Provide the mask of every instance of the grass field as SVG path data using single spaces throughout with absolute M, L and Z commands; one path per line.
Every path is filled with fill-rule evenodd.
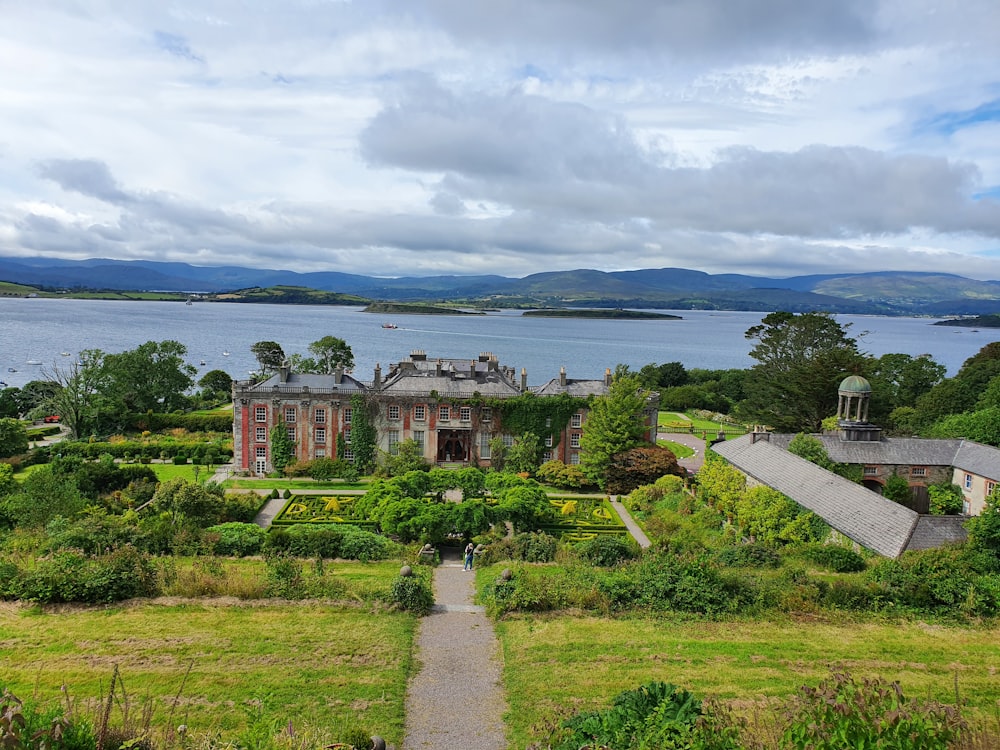
M 159 604 L 48 612 L 0 604 L 0 682 L 22 699 L 59 702 L 64 684 L 77 706 L 91 709 L 106 692 L 117 665 L 134 714 L 140 714 L 144 703 L 153 705 L 154 739 L 185 723 L 192 734 L 243 737 L 262 731 L 273 734 L 291 722 L 297 733 L 312 732 L 320 737 L 317 747 L 337 740 L 348 726 L 358 726 L 400 745 L 403 734 L 405 684 L 412 670 L 411 651 L 416 617 L 402 613 L 336 608 L 319 604 L 216 605 L 209 603 L 168 606 Z M 120 704 L 111 721 L 122 722 Z
M 351 483 L 340 481 L 331 481 L 325 482 L 306 479 L 279 479 L 267 478 L 263 479 L 233 478 L 223 483 L 223 487 L 235 489 L 266 490 L 276 489 L 303 490 L 368 490 L 369 482 L 363 480 L 359 482 Z
M 899 681 L 907 697 L 954 702 L 956 676 L 962 699 L 968 702 L 969 714 L 994 720 L 1000 707 L 1000 628 L 964 628 L 913 623 L 723 622 L 524 616 L 501 621 L 496 625 L 503 651 L 505 682 L 509 698 L 508 731 L 515 748 L 540 739 L 538 732 L 577 711 L 605 708 L 616 694 L 655 679 L 681 686 L 702 697 L 713 695 L 740 707 L 763 698 L 778 698 L 792 695 L 800 685 L 815 685 L 834 669 L 847 670 L 857 678 L 874 677 Z
M 675 457 L 679 459 L 688 457 L 694 454 L 694 449 L 682 444 L 667 440 L 657 440 L 657 446 L 666 447 L 674 453 Z

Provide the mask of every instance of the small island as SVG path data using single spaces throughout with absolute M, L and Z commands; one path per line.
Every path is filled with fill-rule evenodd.
M 614 319 L 669 320 L 682 320 L 682 316 L 644 311 L 628 310 L 619 308 L 611 309 L 597 309 L 593 308 L 583 309 L 551 308 L 542 308 L 544 309 L 528 310 L 521 314 L 526 317 L 552 317 L 575 318 Z
M 485 315 L 485 312 L 463 310 L 427 304 L 387 302 L 373 302 L 363 309 L 363 312 L 386 314 L 410 314 L 433 315 Z
M 986 314 L 974 317 L 949 319 L 938 321 L 932 324 L 938 326 L 948 326 L 972 328 L 1000 328 L 1000 314 Z

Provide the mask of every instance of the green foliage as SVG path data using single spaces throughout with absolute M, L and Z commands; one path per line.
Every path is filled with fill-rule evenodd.
M 554 561 L 557 549 L 557 541 L 555 537 L 543 532 L 527 532 L 501 538 L 487 545 L 480 556 L 481 565 L 491 565 L 501 561 L 507 560 L 532 563 L 541 563 Z
M 415 572 L 409 576 L 400 576 L 394 580 L 391 590 L 390 600 L 402 609 L 418 615 L 425 615 L 429 613 L 434 602 L 434 598 L 432 588 L 424 576 Z
M 497 500 L 497 509 L 500 516 L 512 524 L 516 532 L 531 531 L 536 530 L 542 525 L 555 519 L 555 512 L 544 491 L 535 481 L 531 483 L 512 487 L 495 496 Z
M 856 340 L 847 335 L 848 326 L 842 326 L 829 314 L 813 312 L 798 314 L 787 312 L 775 312 L 767 315 L 760 324 L 747 330 L 745 337 L 755 343 L 749 355 L 758 362 L 747 373 L 744 398 L 739 407 L 740 418 L 745 422 L 764 424 L 783 432 L 814 431 L 819 429 L 822 419 L 837 410 L 838 384 L 848 373 L 861 371 L 864 360 L 858 349 Z
M 576 544 L 575 549 L 578 555 L 589 564 L 600 567 L 613 567 L 629 560 L 635 559 L 639 553 L 638 545 L 632 539 L 622 536 L 598 535 L 592 539 Z
M 612 462 L 612 457 L 644 443 L 646 428 L 642 417 L 648 393 L 642 389 L 638 379 L 629 375 L 617 375 L 612 382 L 607 395 L 593 399 L 581 437 L 581 467 L 588 479 L 604 489 L 608 470 Z
M 422 446 L 413 439 L 408 439 L 400 442 L 396 445 L 396 453 L 382 453 L 379 457 L 379 474 L 384 476 L 395 477 L 414 470 L 425 472 L 430 469 L 430 465 L 424 457 Z
M 716 563 L 720 566 L 746 568 L 770 568 L 775 569 L 781 567 L 782 562 L 781 557 L 777 551 L 770 547 L 759 544 L 746 544 L 730 547 L 724 547 L 717 552 L 714 557 Z
M 834 673 L 831 678 L 820 683 L 816 688 L 802 687 L 797 700 L 789 710 L 788 725 L 782 736 L 782 747 L 800 750 L 842 750 L 846 748 L 861 750 L 947 750 L 966 727 L 957 708 L 934 702 L 912 702 L 905 697 L 898 683 L 886 684 L 878 679 L 866 679 L 859 683 L 846 673 Z
M 25 453 L 28 449 L 29 441 L 26 427 L 19 419 L 6 417 L 0 419 L 0 458 L 4 458 Z
M 928 486 L 928 492 L 931 515 L 957 515 L 962 513 L 964 497 L 961 488 L 957 485 L 945 482 Z
M 946 613 L 960 611 L 973 616 L 990 614 L 996 605 L 994 588 L 997 583 L 995 561 L 988 556 L 977 556 L 974 549 L 958 547 L 943 547 L 929 550 L 907 552 L 895 560 L 880 560 L 871 566 L 865 574 L 866 580 L 879 585 L 881 601 L 892 602 L 895 606 L 923 612 L 940 611 Z
M 253 354 L 259 363 L 262 375 L 276 371 L 285 359 L 284 351 L 279 343 L 272 341 L 258 341 L 251 345 L 250 349 Z
M 646 447 L 636 447 L 614 455 L 610 459 L 605 470 L 605 489 L 611 494 L 625 494 L 640 486 L 651 484 L 664 475 L 686 476 L 686 470 L 679 465 L 673 452 L 664 447 L 650 446 Z
M 284 474 L 285 467 L 294 461 L 295 453 L 295 444 L 288 435 L 288 428 L 284 420 L 279 420 L 270 430 L 269 435 L 271 458 L 271 465 L 280 477 Z
M 217 490 L 179 478 L 175 478 L 161 483 L 154 494 L 152 507 L 158 512 L 168 512 L 171 516 L 173 525 L 178 526 L 189 523 L 202 527 L 209 525 L 220 520 L 221 498 Z
M 252 523 L 231 522 L 206 528 L 206 535 L 218 536 L 212 545 L 213 553 L 219 555 L 241 557 L 258 554 L 262 550 L 267 534 L 262 528 Z
M 137 597 L 149 596 L 158 592 L 155 568 L 149 558 L 130 546 L 124 546 L 94 558 L 74 550 L 61 550 L 48 557 L 35 560 L 33 566 L 24 568 L 12 588 L 17 598 L 40 603 L 79 602 L 84 603 L 109 603 Z
M 617 568 L 597 581 L 599 589 L 606 597 L 612 610 L 644 609 L 650 611 L 679 611 L 713 615 L 736 610 L 739 605 L 742 593 L 734 583 L 726 581 L 707 559 L 683 559 L 671 554 L 658 554 L 641 557 L 637 562 Z
M 231 394 L 233 380 L 229 374 L 222 370 L 218 369 L 214 369 L 209 371 L 199 379 L 198 384 L 206 395 L 211 398 L 215 398 L 220 400 L 229 398 Z
M 541 438 L 556 437 L 565 430 L 571 416 L 587 406 L 586 400 L 563 394 L 553 396 L 539 397 L 530 391 L 517 397 L 502 399 L 489 399 L 485 402 L 500 417 L 503 430 L 509 434 L 522 435 L 529 432 Z
M 908 481 L 904 477 L 897 475 L 891 475 L 887 479 L 883 488 L 883 496 L 897 503 L 904 505 L 909 505 L 913 497 Z
M 922 434 L 934 438 L 953 438 L 962 437 L 988 445 L 1000 447 L 1000 407 L 992 407 L 976 411 L 945 416 L 925 429 Z
M 823 532 L 822 527 L 813 524 L 810 518 L 811 514 L 782 493 L 760 484 L 745 491 L 736 504 L 736 521 L 742 530 L 757 542 L 772 546 L 788 543 L 815 541 Z
M 294 367 L 300 372 L 325 374 L 329 375 L 338 370 L 350 370 L 354 365 L 354 357 L 351 348 L 344 339 L 328 335 L 311 343 L 307 346 L 314 357 L 308 358 L 296 358 Z
M 563 489 L 579 489 L 589 485 L 589 481 L 579 466 L 566 464 L 558 460 L 552 460 L 542 464 L 536 473 L 536 477 L 541 481 Z
M 968 521 L 969 543 L 972 548 L 992 556 L 1000 563 L 1000 492 L 995 488 L 987 498 L 982 512 Z
M 374 467 L 377 449 L 377 435 L 372 420 L 371 408 L 361 394 L 355 394 L 351 397 L 352 413 L 351 436 L 352 437 L 351 446 L 354 452 L 354 462 L 361 474 L 369 474 Z
M 301 558 L 354 559 L 366 561 L 386 559 L 398 551 L 398 546 L 384 537 L 358 527 L 345 524 L 323 524 L 307 525 L 303 524 L 281 529 L 272 530 L 265 541 L 265 550 Z
M 565 721 L 550 746 L 555 750 L 577 750 L 584 747 L 599 747 L 608 750 L 638 750 L 696 748 L 739 749 L 733 737 L 724 738 L 706 729 L 700 721 L 703 703 L 686 690 L 664 682 L 650 682 L 637 689 L 623 692 L 614 698 L 612 707 L 601 711 L 579 713 Z
M 25 478 L 19 489 L 0 499 L 0 525 L 41 528 L 58 516 L 71 518 L 84 509 L 86 502 L 72 478 L 57 474 L 51 466 L 42 466 L 34 471 Z
M 802 556 L 811 562 L 834 572 L 843 573 L 860 572 L 867 568 L 865 560 L 859 553 L 849 548 L 831 544 L 814 544 L 805 546 L 801 552 Z
M 542 442 L 536 433 L 529 431 L 520 435 L 506 451 L 504 458 L 504 470 L 516 473 L 534 474 L 538 469 L 541 459 L 543 449 Z
M 736 506 L 746 489 L 746 480 L 743 474 L 731 466 L 715 452 L 707 452 L 705 462 L 697 476 L 699 495 L 704 502 L 714 507 L 730 521 L 734 521 L 736 516 Z

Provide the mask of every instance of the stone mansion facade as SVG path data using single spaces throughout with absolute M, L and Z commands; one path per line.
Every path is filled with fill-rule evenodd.
M 264 475 L 272 470 L 269 439 L 271 428 L 284 423 L 299 461 L 322 457 L 352 459 L 351 438 L 354 396 L 363 395 L 369 407 L 379 449 L 391 453 L 401 441 L 412 440 L 422 447 L 424 458 L 433 464 L 490 466 L 490 440 L 500 436 L 508 446 L 519 436 L 504 430 L 501 417 L 489 403 L 530 393 L 541 398 L 563 394 L 583 399 L 607 394 L 611 383 L 610 369 L 602 379 L 570 379 L 562 368 L 558 377 L 538 386 L 528 387 L 526 371 L 501 365 L 492 353 L 483 353 L 474 359 L 429 359 L 424 351 L 413 351 L 409 358 L 392 365 L 385 374 L 377 364 L 372 381 L 362 381 L 345 372 L 325 375 L 292 372 L 286 365 L 265 380 L 234 382 L 234 462 L 237 469 Z M 545 439 L 543 460 L 557 459 L 569 464 L 579 463 L 580 440 L 588 409 L 580 407 L 562 431 Z M 647 403 L 643 416 L 647 440 L 655 442 L 657 400 L 654 395 Z M 345 453 L 337 455 L 338 435 Z

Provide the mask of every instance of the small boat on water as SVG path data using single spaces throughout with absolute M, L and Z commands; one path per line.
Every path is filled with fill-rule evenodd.
M 204 366 L 206 365 L 206 361 L 202 359 L 201 361 L 200 359 L 200 366 Z
M 64 357 L 70 356 L 70 353 L 65 351 L 63 352 L 61 352 L 61 356 L 65 356 Z
M 13 373 L 18 371 L 16 369 L 12 367 L 9 367 L 8 366 L 7 371 Z
M 27 359 L 26 364 L 31 365 L 40 365 L 43 363 L 39 360 L 28 360 Z
M 385 322 L 387 323 L 383 323 L 381 327 L 385 329 L 396 329 L 399 327 L 395 324 L 390 322 Z
M 224 356 L 230 356 L 230 352 L 226 351 L 223 351 L 222 354 Z

